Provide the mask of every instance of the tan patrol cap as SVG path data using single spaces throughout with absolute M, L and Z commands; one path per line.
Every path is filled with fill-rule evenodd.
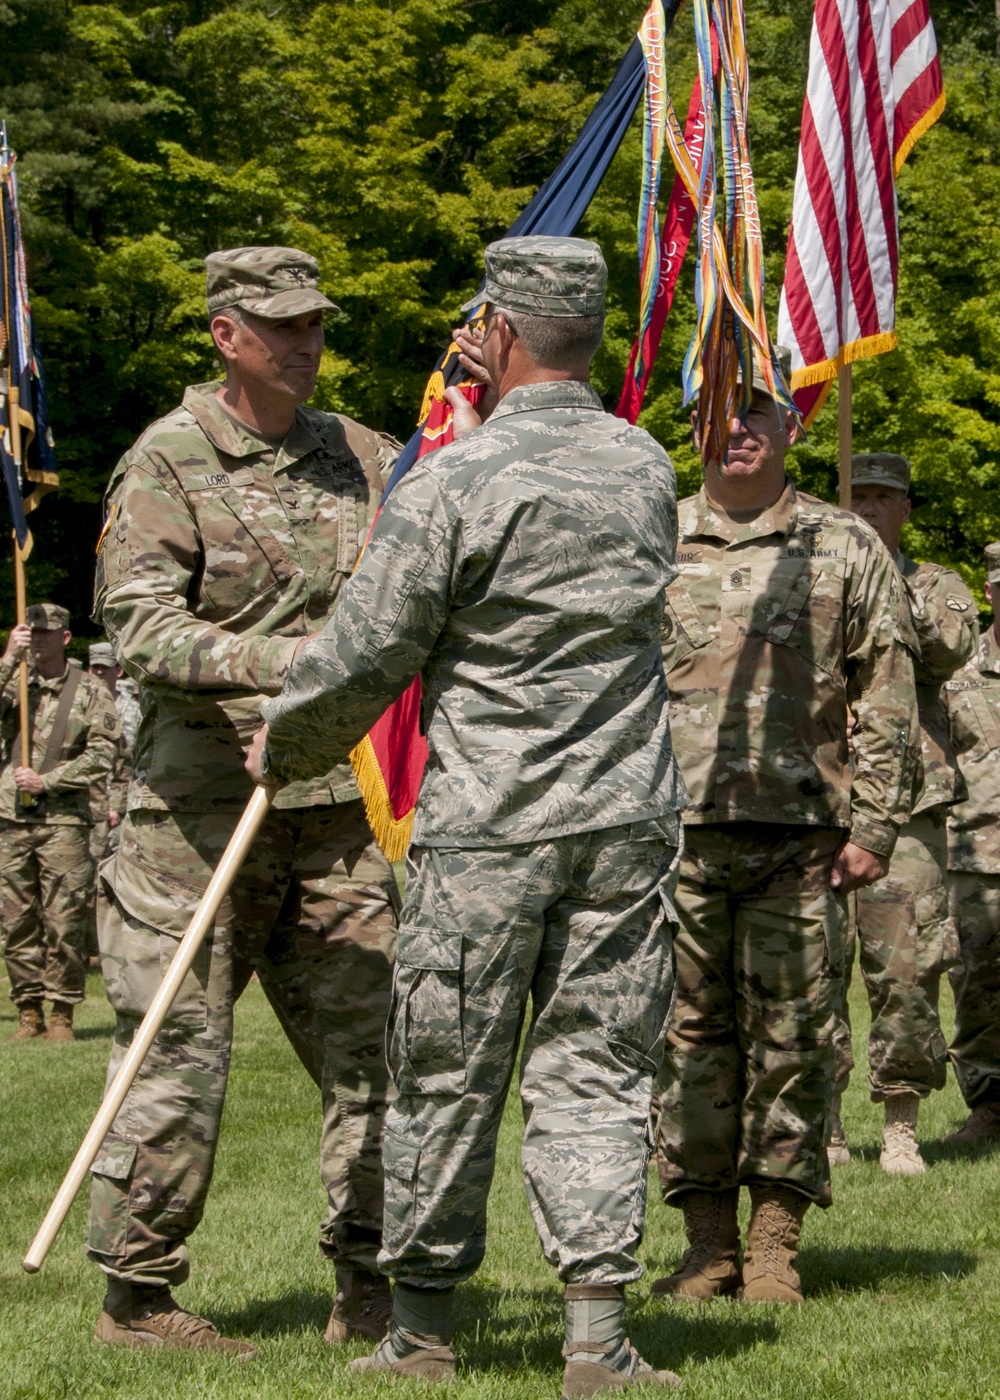
M 26 608 L 26 622 L 34 630 L 65 630 L 69 628 L 70 616 L 69 611 L 62 606 L 49 603 L 32 604 Z
M 208 312 L 210 316 L 229 307 L 237 307 L 251 314 L 272 319 L 282 319 L 316 310 L 340 310 L 337 306 L 318 291 L 319 265 L 311 255 L 294 248 L 258 246 L 217 251 L 206 258 Z
M 602 315 L 609 272 L 598 244 L 582 239 L 532 235 L 494 241 L 485 250 L 485 285 L 481 293 L 463 305 L 463 312 L 488 301 L 501 309 L 540 317 L 561 318 Z
M 910 487 L 911 467 L 908 459 L 899 454 L 884 452 L 854 454 L 851 461 L 851 486 L 882 485 L 907 493 Z
M 754 370 L 752 381 L 752 389 L 770 397 L 771 393 L 761 371 L 759 356 L 755 348 L 752 353 Z M 791 352 L 787 347 L 775 346 L 774 348 L 786 385 L 790 385 L 791 369 Z M 742 368 L 737 369 L 737 382 L 742 384 L 743 380 Z
M 988 579 L 991 584 L 1000 582 L 1000 541 L 987 544 L 984 551 L 987 559 Z
M 88 664 L 92 666 L 96 665 L 109 667 L 118 665 L 110 643 L 106 642 L 99 642 L 88 646 Z

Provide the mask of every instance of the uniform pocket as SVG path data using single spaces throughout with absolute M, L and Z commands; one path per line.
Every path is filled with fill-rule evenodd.
M 462 937 L 459 931 L 420 928 L 404 924 L 399 928 L 388 1044 L 388 1061 L 399 1092 L 454 1095 L 465 1091 L 466 1073 L 462 1012 Z
M 666 1035 L 676 995 L 675 961 L 673 939 L 678 917 L 672 899 L 679 861 L 677 855 L 651 895 L 648 908 L 649 926 L 638 947 L 621 960 L 619 993 L 608 1030 L 608 1043 L 620 1060 L 635 1069 L 656 1074 L 662 1061 Z

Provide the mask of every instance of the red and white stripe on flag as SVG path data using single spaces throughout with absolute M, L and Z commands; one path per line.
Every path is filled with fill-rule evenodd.
M 778 342 L 792 351 L 792 389 L 807 424 L 815 417 L 841 365 L 895 348 L 895 306 L 898 270 L 898 234 L 895 177 L 919 136 L 940 116 L 945 99 L 935 36 L 926 0 L 816 0 L 789 242 L 779 314 Z

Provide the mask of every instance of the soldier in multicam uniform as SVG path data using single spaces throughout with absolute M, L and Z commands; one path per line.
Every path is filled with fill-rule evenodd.
M 226 367 L 226 381 L 188 388 L 182 406 L 152 425 L 119 463 L 109 484 L 107 523 L 99 552 L 96 608 L 120 659 L 142 689 L 142 716 L 119 851 L 104 873 L 113 906 L 101 923 L 101 952 L 106 985 L 118 1019 L 111 1073 L 120 1061 L 252 791 L 243 763 L 264 694 L 278 694 L 298 646 L 328 620 L 373 518 L 398 445 L 346 418 L 300 407 L 313 392 L 323 344 L 322 313 L 333 305 L 318 292 L 316 260 L 294 249 L 244 247 L 207 258 L 209 325 Z M 320 1246 L 337 1265 L 337 1291 L 326 1337 L 383 1334 L 389 1310 L 389 1282 L 377 1273 L 382 1207 L 381 1132 L 389 1086 L 383 1051 L 398 898 L 392 869 L 374 845 L 351 770 L 344 765 L 283 791 L 268 817 L 93 1168 L 88 1247 L 109 1281 L 96 1336 L 104 1342 L 254 1351 L 177 1306 L 169 1290 L 189 1275 L 187 1239 L 201 1219 L 211 1177 L 231 1053 L 233 1005 L 255 971 L 279 1021 L 322 1094 L 321 1172 L 331 1203 Z
M 941 974 L 956 960 L 957 940 L 948 908 L 946 820 L 949 806 L 965 794 L 950 738 L 941 685 L 976 652 L 978 640 L 977 612 L 971 595 L 958 573 L 933 563 L 918 564 L 900 552 L 901 529 L 910 515 L 910 464 L 904 456 L 882 452 L 855 455 L 852 460 L 852 509 L 875 530 L 894 558 L 908 599 L 920 649 L 915 664 L 922 764 L 911 817 L 902 828 L 885 877 L 857 893 L 857 940 L 872 1017 L 868 1049 L 871 1100 L 884 1103 L 885 1119 L 880 1163 L 889 1175 L 918 1175 L 926 1170 L 915 1135 L 920 1100 L 946 1084 L 947 1048 L 937 1012 Z M 845 996 L 843 1025 L 838 1032 L 838 1084 L 831 1117 L 830 1160 L 842 1164 L 850 1160 L 840 1121 L 840 1100 L 851 1069 L 844 1052 L 851 1039 Z
M 994 613 L 993 625 L 982 636 L 978 652 L 944 687 L 950 733 L 968 792 L 966 800 L 951 807 L 948 812 L 950 905 L 958 930 L 959 960 L 949 974 L 955 998 L 955 1030 L 950 1055 L 965 1102 L 972 1111 L 962 1127 L 944 1141 L 965 1146 L 1000 1140 L 1000 542 L 986 545 L 988 576 L 985 593 Z
M 100 896 L 99 864 L 112 850 L 117 848 L 121 818 L 125 809 L 131 766 L 131 744 L 125 733 L 118 693 L 118 687 L 122 672 L 108 642 L 91 644 L 88 649 L 88 673 L 107 687 L 114 700 L 121 729 L 111 772 L 91 789 L 90 806 L 93 823 L 89 843 L 93 869 L 89 907 L 87 950 L 92 957 L 98 957 L 97 925 Z
M 15 1039 L 73 1040 L 73 1013 L 85 994 L 88 897 L 92 883 L 90 789 L 107 781 L 120 732 L 115 709 L 105 687 L 65 659 L 70 613 L 55 604 L 37 604 L 27 608 L 26 623 L 13 628 L 0 664 L 0 724 L 2 728 L 2 765 L 0 769 L 0 921 L 5 932 L 4 952 L 13 1000 L 20 1014 Z M 29 696 L 31 765 L 22 763 L 20 749 L 19 660 L 30 650 Z M 21 809 L 18 793 L 31 794 L 35 805 Z M 52 1001 L 50 1024 L 46 1033 L 43 1001 Z
M 663 653 L 671 699 L 671 731 L 691 800 L 684 814 L 685 846 L 678 887 L 677 1000 L 659 1084 L 658 1164 L 664 1200 L 683 1209 L 690 1246 L 673 1275 L 654 1283 L 653 1294 L 701 1298 L 737 1294 L 754 1301 L 802 1302 L 795 1262 L 802 1219 L 810 1203 L 830 1205 L 826 1126 L 834 1084 L 833 1031 L 843 975 L 848 892 L 884 875 L 911 792 L 918 740 L 912 662 L 902 638 L 908 623 L 893 561 L 873 531 L 854 516 L 796 491 L 783 462 L 797 429 L 777 406 L 758 372 L 746 425 L 734 419 L 727 463 L 707 467 L 701 492 L 679 504 L 678 576 L 667 592 Z M 739 1266 L 738 1197 L 741 1184 L 749 1188 L 752 1210 L 742 1271 Z M 855 774 L 848 766 L 847 710 L 854 712 Z
M 634 1255 L 644 1224 L 650 1094 L 670 1001 L 672 904 L 681 787 L 671 751 L 658 639 L 664 586 L 673 574 L 676 487 L 667 454 L 646 433 L 604 413 L 587 379 L 602 332 L 606 268 L 597 245 L 574 239 L 516 238 L 491 245 L 486 255 L 488 309 L 481 353 L 501 401 L 486 423 L 416 468 L 387 502 L 379 527 L 333 621 L 294 665 L 282 697 L 262 706 L 271 728 L 262 762 L 279 780 L 300 779 L 345 752 L 420 671 L 429 754 L 411 848 L 389 1033 L 390 1061 L 399 1094 L 387 1117 L 384 1267 L 395 1279 L 391 1329 L 379 1350 L 354 1368 L 446 1379 L 455 1374 L 450 1340 L 453 1290 L 481 1264 L 498 1131 L 529 998 L 533 1011 L 521 1067 L 525 1184 L 545 1253 L 566 1285 L 565 1397 L 677 1379 L 647 1367 L 623 1336 L 624 1286 L 643 1272 Z

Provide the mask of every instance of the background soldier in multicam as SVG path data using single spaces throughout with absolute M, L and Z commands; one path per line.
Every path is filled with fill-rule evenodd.
M 74 1008 L 85 996 L 87 921 L 92 868 L 89 851 L 91 787 L 106 782 L 120 733 L 115 709 L 105 687 L 65 659 L 70 613 L 55 604 L 36 604 L 27 609 L 27 622 L 13 629 L 0 664 L 0 723 L 2 727 L 2 766 L 0 770 L 0 919 L 4 932 L 4 951 L 12 998 L 20 1013 L 16 1040 L 46 1035 L 42 1002 L 53 1002 L 47 1040 L 72 1041 Z M 30 652 L 29 693 L 31 764 L 22 764 L 20 753 L 19 659 Z M 22 811 L 16 796 L 23 791 L 40 800 Z
M 918 742 L 912 663 L 901 638 L 906 616 L 892 559 L 874 533 L 854 516 L 799 493 L 784 471 L 785 451 L 796 431 L 756 376 L 746 427 L 735 420 L 726 466 L 709 466 L 701 492 L 679 504 L 678 577 L 668 590 L 662 654 L 670 691 L 672 740 L 692 799 L 684 812 L 685 844 L 678 887 L 677 1000 L 659 1085 L 658 1163 L 664 1200 L 683 1209 L 690 1246 L 674 1274 L 654 1284 L 654 1293 L 703 1298 L 740 1292 L 747 1300 L 803 1301 L 795 1261 L 801 1222 L 809 1203 L 830 1204 L 826 1127 L 834 1081 L 833 1031 L 843 975 L 848 892 L 882 876 L 907 811 Z M 748 1185 L 752 1209 L 743 1268 L 739 1271 L 738 1191 Z M 855 712 L 856 773 L 848 770 L 847 709 Z
M 243 764 L 264 694 L 277 694 L 301 641 L 329 618 L 373 517 L 398 445 L 348 419 L 300 407 L 313 391 L 323 345 L 322 313 L 332 305 L 317 289 L 318 264 L 297 249 L 245 247 L 207 258 L 210 329 L 226 365 L 226 381 L 188 388 L 182 406 L 150 427 L 117 466 L 109 486 L 107 523 L 98 557 L 97 611 L 122 662 L 142 688 L 142 717 L 120 846 L 106 878 L 113 904 L 101 926 L 102 969 L 117 1021 L 114 1072 L 252 792 Z M 255 970 L 280 1023 L 323 1094 L 321 1169 L 331 1205 L 320 1246 L 337 1264 L 337 1289 L 327 1339 L 382 1334 L 389 1311 L 389 1285 L 376 1271 L 382 1208 L 381 1131 L 389 1085 L 383 1050 L 398 897 L 391 868 L 374 846 L 350 768 L 345 765 L 281 793 L 93 1167 L 88 1251 L 109 1278 L 97 1335 L 104 1342 L 253 1351 L 178 1307 L 169 1290 L 189 1275 L 187 1239 L 201 1218 L 210 1183 L 230 1061 L 234 1003 Z
M 950 733 L 968 792 L 966 800 L 951 807 L 948 812 L 950 899 L 959 939 L 959 960 L 949 974 L 955 998 L 955 1031 L 950 1054 L 962 1094 L 971 1111 L 966 1123 L 946 1142 L 971 1145 L 1000 1141 L 1000 542 L 985 547 L 989 577 L 985 591 L 994 613 L 993 625 L 983 634 L 977 655 L 944 686 Z
M 430 755 L 415 823 L 389 1032 L 390 1059 L 399 1095 L 387 1118 L 384 1267 L 396 1281 L 390 1333 L 377 1352 L 354 1367 L 444 1379 L 455 1374 L 450 1342 L 453 1288 L 474 1273 L 484 1257 L 487 1203 L 499 1126 L 530 995 L 533 1014 L 521 1068 L 524 1179 L 544 1251 L 566 1285 L 565 1397 L 677 1379 L 649 1368 L 623 1338 L 624 1286 L 642 1273 L 634 1255 L 644 1226 L 651 1079 L 661 1054 L 672 977 L 670 940 L 680 784 L 671 751 L 658 634 L 676 534 L 674 477 L 666 453 L 645 433 L 605 413 L 586 379 L 602 329 L 606 268 L 597 246 L 580 240 L 517 238 L 491 245 L 486 254 L 488 311 L 481 353 L 501 401 L 485 425 L 428 460 L 389 498 L 378 529 L 332 623 L 297 661 L 281 698 L 262 707 L 272 728 L 263 760 L 280 779 L 305 777 L 317 764 L 343 755 L 419 670 Z
M 941 974 L 954 962 L 958 945 L 948 908 L 946 823 L 949 806 L 965 793 L 948 730 L 942 684 L 975 654 L 978 641 L 977 611 L 971 595 L 958 573 L 935 564 L 914 562 L 900 551 L 901 530 L 910 514 L 910 465 L 906 458 L 893 453 L 867 453 L 852 458 L 852 509 L 876 531 L 900 570 L 920 648 L 915 663 L 922 763 L 912 814 L 901 831 L 885 877 L 857 893 L 857 938 L 872 1018 L 868 1049 L 871 1098 L 885 1104 L 885 1122 L 880 1163 L 888 1174 L 915 1175 L 926 1170 L 915 1135 L 919 1102 L 946 1082 L 947 1050 L 937 1011 Z M 831 1161 L 844 1163 L 850 1156 L 839 1122 L 839 1100 L 847 1081 L 849 1066 L 839 1065 L 830 1143 Z M 845 996 L 844 1017 L 849 1044 L 849 1023 Z

